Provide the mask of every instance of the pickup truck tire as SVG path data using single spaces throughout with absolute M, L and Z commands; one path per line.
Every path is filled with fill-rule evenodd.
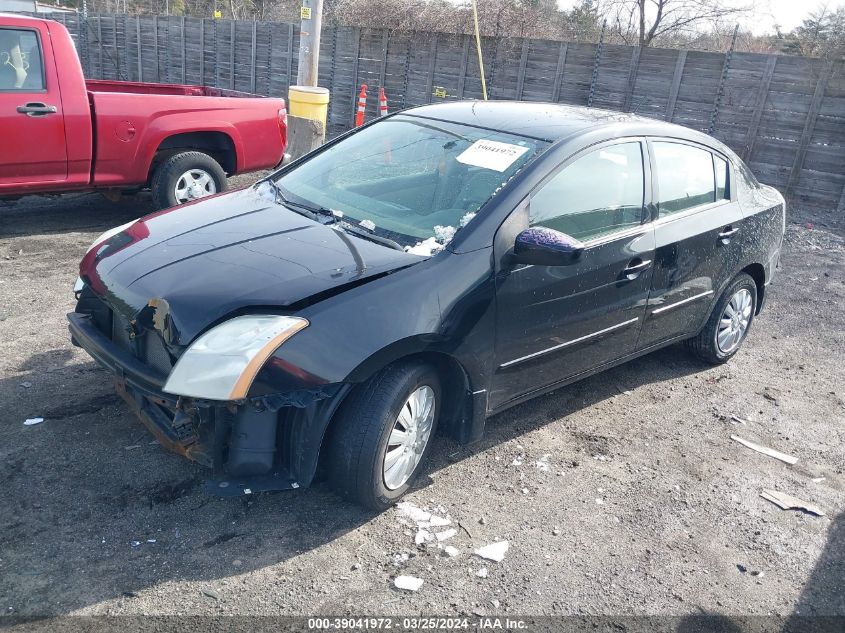
M 380 511 L 389 507 L 405 494 L 422 468 L 432 446 L 441 406 L 441 389 L 439 377 L 432 367 L 422 362 L 408 361 L 390 365 L 354 389 L 337 413 L 329 440 L 327 465 L 334 489 L 341 495 L 367 508 Z
M 151 183 L 151 188 L 155 207 L 161 209 L 176 206 L 206 196 L 225 191 L 227 187 L 227 176 L 220 164 L 212 157 L 202 152 L 188 151 L 176 154 L 163 161 L 155 170 Z

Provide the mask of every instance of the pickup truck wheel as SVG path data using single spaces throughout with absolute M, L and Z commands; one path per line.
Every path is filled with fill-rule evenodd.
M 212 157 L 202 152 L 190 151 L 174 155 L 160 164 L 155 171 L 151 185 L 154 202 L 157 208 L 162 209 L 178 205 L 226 190 L 227 186 L 226 175 L 219 163 Z
M 328 446 L 329 454 L 328 465 L 333 486 L 340 494 L 368 508 L 381 511 L 389 507 L 406 493 L 429 453 L 440 413 L 441 389 L 438 376 L 432 367 L 420 362 L 402 362 L 386 368 L 355 389 L 339 411 Z

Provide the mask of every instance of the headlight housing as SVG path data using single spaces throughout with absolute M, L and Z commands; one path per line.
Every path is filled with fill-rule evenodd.
M 227 401 L 245 398 L 255 377 L 266 361 L 282 343 L 309 324 L 307 320 L 299 317 L 272 315 L 247 315 L 234 318 L 214 327 L 202 335 L 182 354 L 169 376 L 163 390 L 172 394 L 205 399 Z
M 108 230 L 95 239 L 95 240 L 89 247 L 86 252 L 86 254 L 90 252 L 97 246 L 108 240 L 110 238 L 133 225 L 139 220 L 134 218 L 134 220 L 114 228 Z

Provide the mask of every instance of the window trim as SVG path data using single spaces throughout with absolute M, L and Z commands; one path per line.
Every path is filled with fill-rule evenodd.
M 44 53 L 44 48 L 41 36 L 41 32 L 38 28 L 19 26 L 0 26 L 0 31 L 26 31 L 34 33 L 39 50 L 41 61 L 40 67 L 42 88 L 38 89 L 26 88 L 0 89 L 0 95 L 9 94 L 45 94 L 49 92 L 47 82 L 46 61 Z
M 639 225 L 629 227 L 590 239 L 581 241 L 587 249 L 644 232 L 644 227 L 648 226 L 655 218 L 652 212 L 653 190 L 653 169 L 651 164 L 650 151 L 647 145 L 648 137 L 637 135 L 638 136 L 622 137 L 597 142 L 582 148 L 569 156 L 550 172 L 538 183 L 534 186 L 525 198 L 528 223 L 530 228 L 530 212 L 531 202 L 534 194 L 545 186 L 561 172 L 573 163 L 588 154 L 606 147 L 639 142 L 642 159 L 643 193 L 642 213 Z
M 652 184 L 654 219 L 656 225 L 666 224 L 673 219 L 687 217 L 699 212 L 704 211 L 735 202 L 734 187 L 734 174 L 731 159 L 727 156 L 713 147 L 691 140 L 672 137 L 656 136 L 650 136 L 646 138 L 651 164 L 651 172 L 653 176 Z M 660 214 L 660 197 L 656 157 L 653 146 L 654 142 L 664 142 L 686 145 L 711 153 L 711 164 L 713 168 L 713 189 L 715 197 L 716 187 L 715 164 L 713 157 L 718 156 L 728 164 L 728 182 L 726 183 L 730 197 L 696 205 L 675 213 L 667 214 Z

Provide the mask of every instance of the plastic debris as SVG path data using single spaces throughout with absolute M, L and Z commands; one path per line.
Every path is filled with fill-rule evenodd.
M 550 457 L 550 454 L 545 454 L 535 462 L 535 466 L 542 472 L 549 472 L 551 468 L 549 461 Z
M 147 539 L 146 542 L 152 544 L 156 543 L 158 541 L 155 539 Z
M 488 576 L 488 571 L 486 567 L 483 567 L 477 571 L 475 575 L 480 578 L 487 578 Z
M 433 539 L 432 534 L 426 530 L 420 528 L 415 535 L 415 544 L 420 545 Z
M 394 580 L 394 586 L 399 589 L 415 592 L 419 590 L 424 583 L 423 579 L 417 578 L 417 577 L 401 575 L 396 577 Z
M 509 547 L 509 542 L 505 540 L 506 541 L 499 541 L 489 545 L 484 546 L 475 550 L 474 553 L 478 556 L 496 562 L 502 562 Z
M 817 506 L 790 495 L 773 490 L 764 489 L 760 496 L 769 501 L 777 505 L 782 509 L 787 510 L 793 509 L 798 510 L 802 510 L 818 516 L 825 516 L 825 512 Z
M 798 458 L 781 452 L 752 442 L 735 435 L 731 435 L 730 438 L 751 449 L 789 464 L 795 464 L 798 460 Z
M 25 426 L 30 426 L 39 424 L 45 421 L 43 417 L 36 417 L 34 418 L 30 418 L 25 420 L 24 423 Z
M 435 534 L 437 541 L 441 542 L 446 540 L 456 535 L 458 530 L 451 528 L 444 531 Z

